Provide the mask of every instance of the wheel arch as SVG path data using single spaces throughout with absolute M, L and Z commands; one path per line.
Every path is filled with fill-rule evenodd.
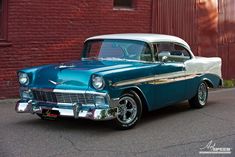
M 202 81 L 204 81 L 207 85 L 209 88 L 214 88 L 214 86 L 211 80 L 210 80 L 206 78 L 202 79 Z
M 143 111 L 145 112 L 149 111 L 148 103 L 146 98 L 144 94 L 140 88 L 136 87 L 128 87 L 130 88 L 125 88 L 122 93 L 122 94 L 126 93 L 131 90 L 135 92 L 136 92 L 136 93 L 140 98 L 142 103 Z
M 210 88 L 217 88 L 223 86 L 223 82 L 222 78 L 216 77 L 205 77 L 201 79 L 203 80 L 202 81 L 206 82 L 207 86 Z

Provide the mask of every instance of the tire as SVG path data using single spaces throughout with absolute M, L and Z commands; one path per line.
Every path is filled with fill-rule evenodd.
M 115 129 L 124 130 L 130 129 L 134 127 L 140 119 L 142 114 L 142 103 L 140 98 L 137 93 L 131 90 L 126 93 L 122 95 L 119 101 L 118 114 L 117 118 L 113 120 L 112 119 L 112 124 Z
M 202 82 L 199 84 L 197 92 L 195 96 L 189 100 L 189 103 L 192 108 L 200 108 L 204 107 L 207 103 L 208 95 L 208 87 L 206 83 L 207 82 L 202 81 L 204 82 Z

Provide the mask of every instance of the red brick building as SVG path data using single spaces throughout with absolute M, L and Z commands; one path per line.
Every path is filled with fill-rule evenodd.
M 224 6 L 223 14 L 218 9 L 221 4 L 230 6 L 231 4 L 226 4 L 221 0 L 65 0 L 58 0 L 54 1 L 44 0 L 0 0 L 0 99 L 14 97 L 18 96 L 18 85 L 16 71 L 24 67 L 65 61 L 73 59 L 79 59 L 82 46 L 84 39 L 91 36 L 100 34 L 134 32 L 149 33 L 154 32 L 178 35 L 191 44 L 195 54 L 203 55 L 203 47 L 208 48 L 205 52 L 205 56 L 221 56 L 224 61 L 224 74 L 226 78 L 235 78 L 234 68 L 229 70 L 228 67 L 235 64 L 230 61 L 231 57 L 235 60 L 235 55 L 230 55 L 234 46 L 235 49 L 235 30 L 231 30 L 229 35 L 223 38 L 221 36 L 221 31 L 218 17 L 228 18 L 225 14 L 227 6 Z M 207 22 L 212 22 L 211 25 L 215 24 L 215 27 L 208 28 L 207 26 L 202 27 L 198 27 L 203 17 L 208 17 Z M 231 28 L 226 23 L 224 27 L 225 31 Z M 226 54 L 219 54 L 222 49 L 226 49 Z M 207 44 L 200 42 L 201 39 L 208 42 Z M 229 16 L 230 20 L 235 20 L 235 17 Z M 211 31 L 207 35 L 201 32 Z M 233 4 L 235 7 L 235 3 L 231 0 L 227 0 Z M 213 49 L 213 53 L 208 51 Z

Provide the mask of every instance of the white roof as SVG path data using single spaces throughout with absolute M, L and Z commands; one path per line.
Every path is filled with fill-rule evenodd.
M 159 34 L 155 34 L 137 33 L 128 33 L 124 34 L 115 34 L 101 35 L 88 38 L 86 41 L 88 40 L 101 39 L 119 39 L 134 40 L 138 40 L 150 43 L 155 42 L 173 42 L 180 43 L 187 47 L 189 50 L 190 48 L 190 46 L 182 39 L 178 37 L 170 35 Z

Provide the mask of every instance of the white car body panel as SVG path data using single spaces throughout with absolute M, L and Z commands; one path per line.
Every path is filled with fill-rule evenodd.
M 220 77 L 222 76 L 221 71 L 222 61 L 221 63 L 221 58 L 217 57 L 200 57 L 196 56 L 196 57 L 185 62 L 186 74 L 204 74 L 208 73 L 218 75 Z

